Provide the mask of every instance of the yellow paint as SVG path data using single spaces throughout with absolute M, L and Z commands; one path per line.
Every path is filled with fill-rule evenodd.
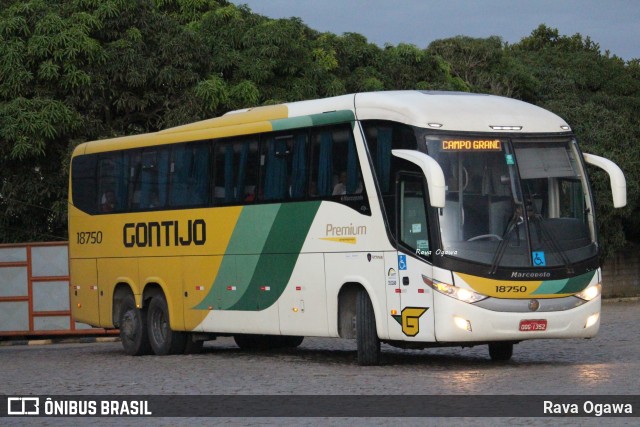
M 211 288 L 243 207 L 234 207 L 210 209 L 195 209 L 153 212 L 153 216 L 145 212 L 107 215 L 88 215 L 69 205 L 69 246 L 71 285 L 82 285 L 77 297 L 72 291 L 73 317 L 95 326 L 113 327 L 112 311 L 114 289 L 118 283 L 125 283 L 132 291 L 138 304 L 142 303 L 141 296 L 145 286 L 150 283 L 156 283 L 161 286 L 165 294 L 171 315 L 170 319 L 172 328 L 179 330 L 191 330 L 201 323 L 207 313 L 197 310 L 191 310 Z M 205 220 L 207 239 L 205 245 L 170 246 L 134 247 L 124 247 L 124 225 L 128 223 L 139 223 L 177 221 L 182 224 L 195 219 Z M 79 244 L 77 234 L 88 232 L 101 233 L 101 242 Z M 90 285 L 99 285 L 91 294 Z M 202 290 L 196 292 L 196 286 L 201 286 Z
M 124 149 L 141 148 L 173 143 L 204 140 L 234 136 L 269 132 L 273 130 L 271 120 L 288 118 L 288 109 L 285 105 L 256 108 L 244 113 L 237 113 L 165 130 L 160 132 L 128 136 L 84 143 L 74 149 L 74 155 L 98 153 Z
M 417 307 L 405 307 L 402 311 L 401 315 L 402 321 L 402 330 L 405 335 L 410 336 L 416 336 L 419 332 L 419 319 L 427 310 L 427 308 Z
M 83 259 L 81 260 L 71 260 L 70 265 L 71 269 L 75 274 L 72 275 L 70 283 L 70 306 L 75 307 L 74 311 L 75 319 L 80 322 L 95 325 L 100 323 L 98 306 L 99 300 L 97 290 L 93 290 L 91 287 L 97 284 L 97 280 L 96 259 Z
M 153 146 L 183 142 L 197 141 L 241 135 L 253 134 L 266 132 L 270 132 L 272 128 L 271 122 L 265 122 L 250 123 L 220 128 L 213 128 L 193 130 L 184 132 L 163 134 L 159 133 L 154 133 L 122 137 L 99 141 L 95 141 L 78 146 L 74 152 L 74 156 L 81 153 L 90 154 L 126 149 L 152 147 Z
M 159 211 L 152 214 L 143 212 L 107 215 L 88 215 L 69 205 L 69 248 L 70 258 L 132 257 L 153 256 L 164 256 L 209 255 L 224 254 L 241 211 L 241 206 L 222 208 L 175 210 Z M 140 248 L 136 246 L 129 248 L 125 248 L 123 240 L 124 226 L 128 223 L 147 223 L 151 221 L 159 223 L 166 221 L 178 221 L 181 227 L 185 227 L 189 220 L 201 219 L 205 221 L 207 237 L 206 244 L 201 246 L 195 245 L 183 246 L 167 245 Z M 102 240 L 100 244 L 78 244 L 78 233 L 100 232 Z
M 532 292 L 533 294 L 543 282 L 539 280 L 528 281 L 496 280 L 459 273 L 454 273 L 459 277 L 476 292 L 489 296 L 503 298 L 534 298 L 546 297 L 543 295 L 538 295 L 532 296 Z M 554 297 L 561 295 L 551 295 Z
M 159 134 L 164 134 L 184 132 L 214 128 L 219 128 L 235 126 L 250 123 L 260 122 L 288 118 L 288 107 L 284 105 L 277 105 L 273 106 L 268 106 L 253 108 L 244 112 L 228 114 L 223 116 L 185 125 L 176 127 L 159 132 Z
M 355 244 L 357 243 L 357 238 L 355 237 L 325 237 L 323 238 L 319 238 L 322 240 L 331 241 L 340 243 Z

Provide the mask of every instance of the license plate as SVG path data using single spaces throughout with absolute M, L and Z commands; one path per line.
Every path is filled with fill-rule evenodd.
M 519 331 L 527 332 L 530 331 L 545 331 L 547 328 L 547 319 L 536 319 L 534 320 L 521 320 L 519 326 Z

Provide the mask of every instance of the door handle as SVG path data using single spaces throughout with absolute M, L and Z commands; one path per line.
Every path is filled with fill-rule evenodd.
M 402 283 L 404 286 L 408 286 L 410 282 L 409 277 L 405 276 L 404 278 L 403 276 Z

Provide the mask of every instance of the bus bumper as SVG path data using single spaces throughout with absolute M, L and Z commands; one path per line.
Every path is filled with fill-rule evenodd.
M 600 324 L 601 298 L 598 297 L 577 307 L 562 311 L 538 312 L 498 312 L 475 306 L 435 292 L 434 298 L 435 324 L 436 342 L 479 342 L 502 341 L 518 341 L 532 339 L 571 338 L 590 338 L 597 334 Z M 538 325 L 546 324 L 544 330 L 527 329 L 530 324 Z

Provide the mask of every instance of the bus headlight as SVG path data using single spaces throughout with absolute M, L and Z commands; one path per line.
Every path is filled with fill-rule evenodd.
M 425 284 L 440 293 L 467 303 L 474 303 L 488 298 L 488 296 L 466 289 L 431 280 L 423 275 L 422 277 Z
M 582 299 L 586 301 L 590 301 L 601 295 L 601 284 L 598 284 L 591 286 L 576 294 L 574 295 L 577 297 Z

